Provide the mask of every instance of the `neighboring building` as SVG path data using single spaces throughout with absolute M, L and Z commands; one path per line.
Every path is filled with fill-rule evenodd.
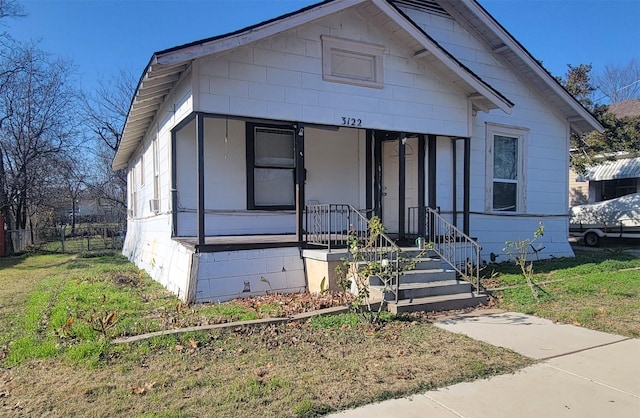
M 312 232 L 325 221 L 307 205 L 343 203 L 381 217 L 389 233 L 403 241 L 425 233 L 424 207 L 438 208 L 447 219 L 481 243 L 483 260 L 502 252 L 505 241 L 529 238 L 542 220 L 546 228 L 539 257 L 573 256 L 567 237 L 569 134 L 603 128 L 510 34 L 474 0 L 337 0 L 320 3 L 245 29 L 152 54 L 133 99 L 113 168 L 128 170 L 129 218 L 123 253 L 153 277 L 188 302 L 222 301 L 242 295 L 307 289 L 310 265 L 305 266 L 302 248 L 318 242 Z M 346 212 L 338 206 L 326 207 L 334 224 L 327 229 L 332 237 L 354 227 L 354 220 L 341 218 Z
M 640 192 L 640 157 L 632 158 L 623 153 L 619 155 L 613 160 L 607 161 L 589 168 L 585 174 L 580 175 L 570 169 L 569 180 L 570 206 L 579 205 L 598 202 Z M 634 99 L 609 105 L 608 111 L 619 118 L 640 116 L 640 99 Z

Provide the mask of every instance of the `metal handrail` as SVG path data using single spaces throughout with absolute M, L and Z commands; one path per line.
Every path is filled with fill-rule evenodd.
M 328 251 L 340 248 L 348 248 L 355 240 L 364 262 L 371 263 L 375 262 L 391 268 L 391 277 L 387 279 L 381 277 L 385 287 L 392 291 L 397 302 L 400 279 L 400 249 L 390 237 L 383 233 L 372 236 L 370 229 L 370 220 L 359 210 L 348 204 L 316 204 L 306 206 L 306 243 L 315 246 L 326 247 Z
M 474 286 L 477 292 L 481 292 L 480 279 L 480 270 L 481 260 L 480 256 L 482 247 L 473 239 L 463 232 L 442 216 L 439 212 L 432 208 L 426 206 L 426 224 L 427 240 L 433 243 L 433 250 L 460 275 Z

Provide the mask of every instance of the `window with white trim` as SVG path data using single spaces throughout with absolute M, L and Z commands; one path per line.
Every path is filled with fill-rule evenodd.
M 145 184 L 145 165 L 144 152 L 142 152 L 140 156 L 139 164 L 140 174 L 140 186 L 144 186 Z
M 130 175 L 129 184 L 129 193 L 130 191 L 129 200 L 129 217 L 134 218 L 138 215 L 137 210 L 137 189 L 138 185 L 136 183 L 136 167 L 135 165 L 131 171 L 130 170 L 129 177 Z
M 247 200 L 249 209 L 295 209 L 295 173 L 294 132 L 293 127 L 247 124 L 247 187 L 248 193 Z
M 525 164 L 527 129 L 487 124 L 487 202 L 488 210 L 494 212 L 525 212 Z
M 160 198 L 159 194 L 160 190 L 159 179 L 159 165 L 158 144 L 158 140 L 154 139 L 152 143 L 153 161 L 153 198 L 158 199 Z

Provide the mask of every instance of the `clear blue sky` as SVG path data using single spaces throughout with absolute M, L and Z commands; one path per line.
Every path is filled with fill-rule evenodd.
M 99 78 L 108 78 L 121 68 L 139 76 L 154 52 L 202 39 L 230 32 L 298 9 L 317 2 L 312 0 L 187 0 L 183 1 L 85 0 L 20 0 L 29 15 L 24 18 L 6 21 L 6 28 L 13 37 L 19 40 L 40 40 L 40 47 L 54 55 L 73 61 L 77 68 L 77 79 L 86 90 L 93 87 Z M 479 0 L 481 5 L 490 13 L 536 58 L 554 75 L 564 75 L 568 64 L 592 63 L 594 73 L 600 73 L 606 65 L 624 65 L 634 58 L 640 61 L 640 0 Z

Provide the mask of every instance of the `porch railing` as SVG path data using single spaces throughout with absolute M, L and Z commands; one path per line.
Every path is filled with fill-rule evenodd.
M 306 244 L 327 248 L 329 251 L 348 248 L 355 240 L 358 244 L 358 251 L 359 259 L 350 261 L 361 261 L 367 263 L 376 263 L 383 268 L 386 273 L 379 277 L 386 289 L 393 293 L 396 301 L 398 300 L 398 290 L 401 276 L 400 249 L 393 240 L 383 233 L 372 234 L 370 228 L 370 220 L 360 211 L 347 204 L 318 204 L 306 206 Z
M 455 226 L 436 210 L 429 207 L 422 208 L 414 207 L 409 209 L 410 233 L 415 234 L 425 234 L 424 238 L 433 244 L 433 250 L 461 276 L 475 287 L 477 292 L 481 291 L 480 280 L 481 254 L 481 247 L 478 243 Z

